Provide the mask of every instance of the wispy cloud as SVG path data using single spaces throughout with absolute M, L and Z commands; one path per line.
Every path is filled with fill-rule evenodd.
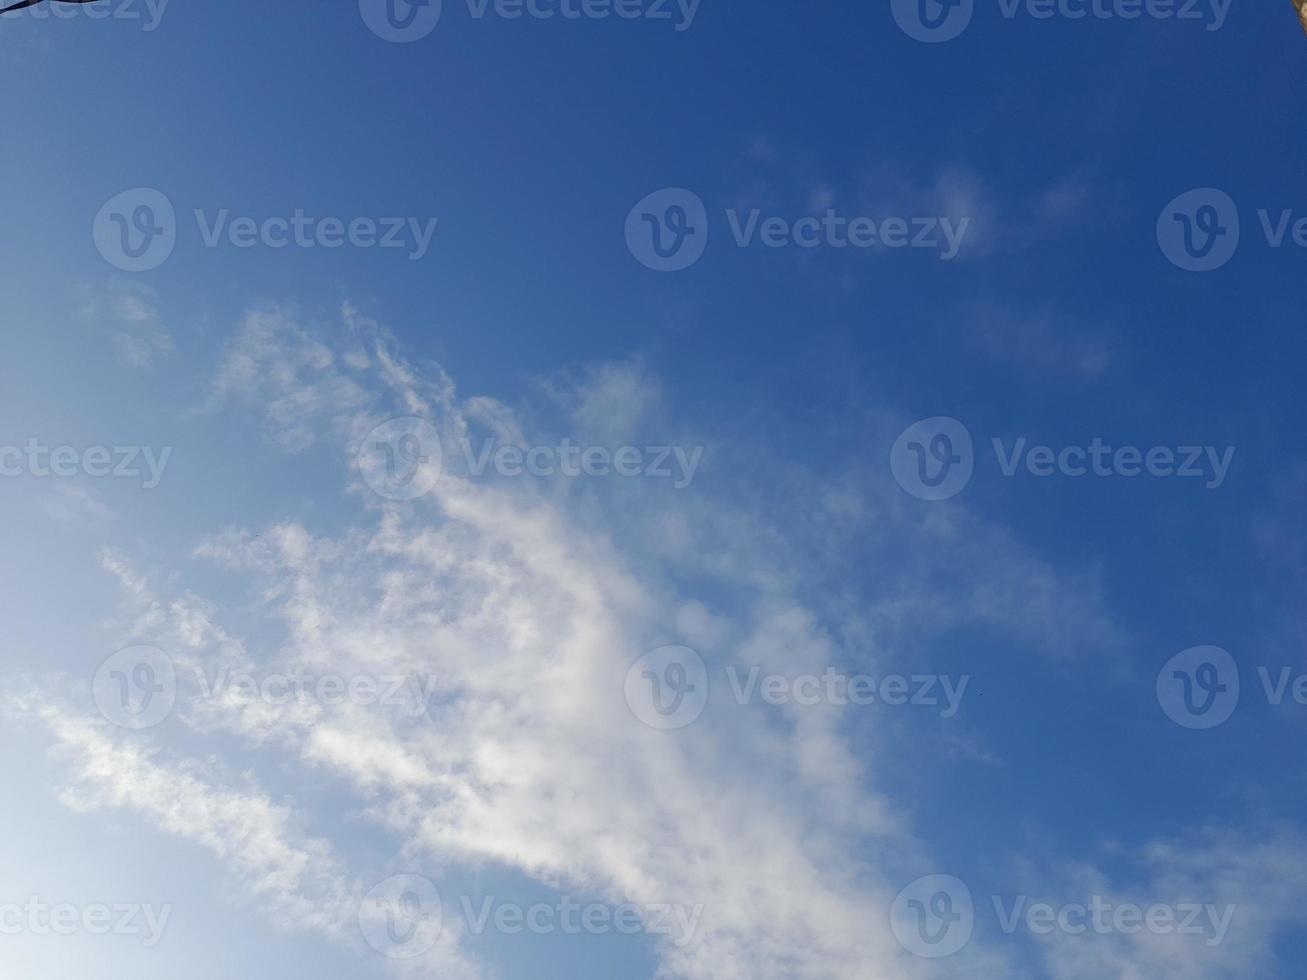
M 53 521 L 66 525 L 102 525 L 117 520 L 117 515 L 100 497 L 94 490 L 88 487 L 69 483 L 56 483 L 43 488 L 39 505 L 42 511 Z
M 1027 374 L 1052 379 L 1073 379 L 1091 381 L 1104 375 L 1112 367 L 1117 341 L 1111 328 L 1075 315 L 1050 310 L 1016 311 L 993 305 L 981 305 L 958 318 L 969 325 L 975 346 L 999 361 L 1020 369 Z
M 76 812 L 115 810 L 133 813 L 158 829 L 210 851 L 226 873 L 280 930 L 312 933 L 353 949 L 359 947 L 359 910 L 366 887 L 350 875 L 345 864 L 327 841 L 306 835 L 299 826 L 304 816 L 272 801 L 245 778 L 240 786 L 223 785 L 212 764 L 198 760 L 164 761 L 162 752 L 135 736 L 127 737 L 102 721 L 97 722 L 53 696 L 30 694 L 7 702 L 7 711 L 43 723 L 51 736 L 55 754 L 68 764 L 71 778 L 61 797 Z M 479 974 L 457 953 L 458 930 L 450 930 L 420 964 L 422 969 L 441 971 L 441 975 L 470 980 Z
M 364 504 L 352 526 L 327 532 L 296 523 L 230 528 L 202 540 L 193 556 L 252 583 L 241 636 L 230 629 L 222 605 L 170 586 L 161 589 L 118 554 L 102 560 L 123 582 L 129 608 L 123 635 L 150 637 L 183 667 L 178 717 L 198 737 L 221 733 L 330 780 L 420 868 L 500 868 L 616 902 L 702 904 L 704 926 L 691 944 L 658 946 L 664 972 L 686 978 L 926 977 L 932 967 L 903 951 L 891 934 L 886 910 L 906 870 L 929 862 L 929 849 L 878 777 L 875 751 L 895 752 L 895 731 L 872 723 L 873 753 L 853 749 L 847 707 L 741 705 L 716 689 L 701 719 L 687 731 L 656 731 L 639 721 L 622 695 L 626 673 L 644 652 L 671 642 L 696 647 L 714 672 L 736 664 L 802 672 L 913 655 L 924 636 L 979 623 L 1028 641 L 1032 649 L 1069 657 L 1115 643 L 1119 634 L 1086 573 L 1055 568 L 960 506 L 917 508 L 900 495 L 858 493 L 869 473 L 853 466 L 837 485 L 777 465 L 773 478 L 807 487 L 787 504 L 739 492 L 751 479 L 724 477 L 686 500 L 640 484 L 560 495 L 529 481 L 479 481 L 453 467 L 426 497 L 400 504 L 372 495 L 351 462 L 363 433 L 392 414 L 419 414 L 449 441 L 482 426 L 517 434 L 539 425 L 495 398 L 462 398 L 439 366 L 409 365 L 384 329 L 347 307 L 341 328 L 315 333 L 284 310 L 247 315 L 218 370 L 211 410 L 234 407 L 290 453 L 324 449 L 342 459 L 342 479 Z M 38 699 L 34 706 L 72 762 L 71 803 L 126 808 L 208 848 L 290 925 L 338 935 L 360 888 L 332 846 L 299 830 L 307 818 L 251 789 L 232 789 L 191 765 L 174 763 Z M 226 665 L 263 672 L 295 666 L 345 675 L 389 671 L 439 678 L 439 696 L 425 715 L 296 701 L 280 705 L 198 697 L 193 673 Z M 642 426 L 671 424 L 663 394 L 638 364 L 587 371 L 571 389 L 557 383 L 547 389 L 571 426 L 617 439 Z M 827 595 L 813 586 L 844 560 L 850 528 L 861 529 L 886 571 L 862 596 Z M 1006 976 L 1009 952 L 978 942 L 966 961 L 976 977 Z M 454 932 L 438 952 L 453 970 L 469 969 Z M 966 734 L 967 756 L 986 758 L 984 743 Z M 949 736 L 939 750 L 955 753 L 959 736 Z
M 171 334 L 161 318 L 157 294 L 147 286 L 114 279 L 90 296 L 79 309 L 79 317 L 109 337 L 120 359 L 133 367 L 147 368 L 173 352 L 174 346 Z

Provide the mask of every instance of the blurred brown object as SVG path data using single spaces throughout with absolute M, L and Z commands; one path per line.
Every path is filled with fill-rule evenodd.
M 1307 31 L 1307 0 L 1292 0 L 1293 4 L 1297 11 L 1305 31 Z

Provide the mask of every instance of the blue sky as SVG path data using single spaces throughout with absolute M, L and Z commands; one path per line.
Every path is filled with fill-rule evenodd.
M 910 37 L 911 3 L 806 10 L 777 0 L 664 8 L 669 18 L 511 17 L 446 0 L 429 36 L 394 44 L 368 28 L 377 4 L 195 6 L 107 0 L 53 16 L 46 5 L 0 19 L 4 87 L 0 299 L 9 345 L 0 365 L 0 576 L 7 612 L 0 699 L 8 805 L 0 815 L 0 970 L 5 976 L 384 977 L 1003 977 L 1208 979 L 1283 976 L 1303 951 L 1305 722 L 1302 513 L 1307 463 L 1298 435 L 1305 354 L 1296 289 L 1307 245 L 1299 104 L 1307 48 L 1287 4 L 1191 4 L 1191 17 L 1127 16 L 1131 2 L 934 5 L 952 39 Z M 26 902 L 170 910 L 158 943 L 129 929 L 43 934 Z M 1093 900 L 1196 917 L 1207 931 L 1038 928 L 1022 910 L 1043 902 L 1071 923 Z M 398 246 L 274 247 L 297 213 L 317 223 L 398 220 Z M 266 682 L 295 670 L 417 689 L 423 711 L 312 685 L 294 705 L 269 696 Z M 174 212 L 172 252 L 138 272 L 114 248 L 114 235 L 161 195 Z M 680 205 L 693 229 L 679 271 L 657 271 L 650 230 L 675 228 Z M 875 703 L 799 693 L 829 674 L 873 683 Z M 561 928 L 557 915 L 571 901 L 605 920 L 634 909 L 640 928 Z M 826 219 L 874 221 L 876 244 L 839 246 Z M 73 447 L 69 475 L 43 475 L 29 448 Z M 550 909 L 553 926 L 514 932 L 511 910 Z M 112 708 L 118 682 L 157 698 Z M 468 922 L 488 897 L 510 925 Z M 213 685 L 230 674 L 265 685 L 253 694 Z M 440 893 L 440 929 L 412 877 Z M 890 247 L 895 219 L 924 246 Z M 129 473 L 102 476 L 92 446 Z M 1077 474 L 1099 445 L 1104 472 Z M 567 445 L 592 462 L 570 472 Z

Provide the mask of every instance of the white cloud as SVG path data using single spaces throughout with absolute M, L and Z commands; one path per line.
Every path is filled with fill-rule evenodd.
M 997 359 L 1048 379 L 1059 380 L 1068 377 L 1083 380 L 1095 380 L 1111 368 L 1116 342 L 1112 330 L 1099 324 L 1087 322 L 1082 318 L 1046 310 L 1034 312 L 1017 312 L 990 305 L 979 307 L 959 319 L 969 324 L 976 346 Z
M 159 313 L 157 293 L 146 285 L 114 280 L 103 289 L 87 299 L 79 310 L 79 315 L 110 338 L 120 359 L 132 366 L 140 368 L 150 367 L 159 359 L 171 354 L 174 348 L 173 340 Z
M 89 487 L 66 483 L 56 483 L 43 487 L 39 506 L 49 518 L 62 524 L 76 525 L 91 524 L 101 525 L 117 520 L 117 514 Z
M 422 868 L 496 866 L 616 902 L 702 904 L 704 925 L 694 943 L 658 947 L 669 976 L 742 980 L 928 976 L 931 968 L 900 950 L 888 930 L 887 908 L 904 870 L 929 862 L 926 849 L 877 782 L 876 751 L 894 751 L 889 733 L 873 727 L 871 753 L 851 747 L 845 708 L 770 709 L 737 705 L 720 687 L 701 720 L 682 732 L 658 732 L 638 722 L 622 697 L 625 672 L 643 652 L 670 642 L 696 645 L 715 670 L 733 664 L 819 673 L 829 664 L 911 658 L 923 638 L 963 624 L 986 623 L 1068 657 L 1117 637 L 1087 576 L 1057 571 L 960 507 L 922 508 L 896 494 L 865 494 L 868 472 L 853 465 L 842 483 L 814 491 L 815 478 L 779 461 L 768 473 L 784 493 L 760 503 L 747 493 L 748 474 L 688 496 L 641 484 L 595 487 L 564 497 L 526 481 L 474 482 L 455 469 L 427 497 L 399 506 L 370 495 L 347 464 L 362 433 L 391 414 L 419 414 L 452 439 L 481 424 L 509 434 L 529 428 L 507 404 L 485 398 L 461 400 L 443 371 L 404 363 L 385 331 L 347 307 L 340 341 L 330 346 L 282 310 L 248 315 L 218 371 L 214 401 L 254 412 L 272 440 L 294 453 L 325 445 L 342 456 L 353 488 L 368 504 L 355 526 L 329 535 L 295 523 L 226 530 L 200 544 L 196 556 L 249 579 L 256 606 L 245 637 L 228 631 L 220 606 L 184 592 L 167 597 L 115 555 L 103 562 L 124 580 L 133 618 L 123 631 L 163 645 L 184 669 L 180 718 L 200 735 L 222 732 L 287 755 L 293 766 L 331 779 Z M 212 787 L 189 769 L 165 768 L 146 752 L 57 713 L 52 728 L 73 756 L 78 800 L 132 809 L 209 848 L 288 918 L 331 933 L 356 889 L 329 847 L 298 832 L 296 817 L 260 796 Z M 226 665 L 264 671 L 296 665 L 336 673 L 404 673 L 438 678 L 440 698 L 426 717 L 372 707 L 197 698 L 192 670 Z M 667 422 L 663 398 L 636 365 L 597 370 L 563 400 L 576 424 L 615 436 Z M 859 594 L 827 594 L 818 585 L 852 559 L 846 540 L 864 534 L 887 572 Z M 1005 955 L 977 943 L 966 962 L 974 977 L 1004 976 Z M 441 955 L 459 965 L 455 935 Z
M 1274 944 L 1280 934 L 1301 921 L 1300 909 L 1307 898 L 1307 842 L 1293 833 L 1261 828 L 1253 833 L 1211 829 L 1181 839 L 1153 842 L 1138 856 L 1139 879 L 1129 884 L 1112 884 L 1104 874 L 1086 865 L 1064 867 L 1056 874 L 1034 872 L 1045 892 L 1037 898 L 1055 906 L 1071 901 L 1085 903 L 1096 896 L 1115 907 L 1125 902 L 1139 907 L 1196 905 L 1210 907 L 1190 923 L 1188 910 L 1178 917 L 1174 928 L 1142 929 L 1073 935 L 1059 931 L 1040 942 L 1042 959 L 1053 980 L 1220 980 L 1278 975 Z M 1180 933 L 1179 925 L 1202 930 L 1200 934 Z
M 307 836 L 298 826 L 299 819 L 287 806 L 276 804 L 250 785 L 232 788 L 218 784 L 211 765 L 194 760 L 168 764 L 137 735 L 126 736 L 48 696 L 30 695 L 7 703 L 8 712 L 37 720 L 49 730 L 56 754 L 69 764 L 71 781 L 61 797 L 72 810 L 86 812 L 110 809 L 134 813 L 163 831 L 208 850 L 278 929 L 316 934 L 356 950 L 360 944 L 359 909 L 366 886 L 351 876 L 328 842 Z M 449 929 L 431 952 L 414 965 L 457 980 L 470 980 L 480 974 L 458 953 L 459 930 Z

